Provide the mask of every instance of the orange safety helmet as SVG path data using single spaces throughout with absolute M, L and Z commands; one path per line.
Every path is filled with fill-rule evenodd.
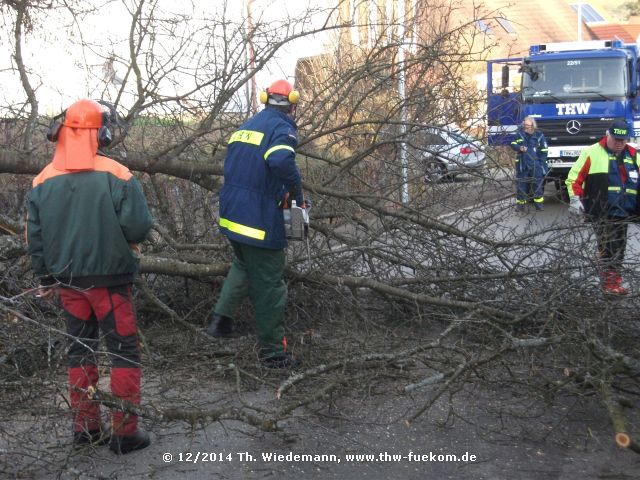
M 93 170 L 98 148 L 108 146 L 112 140 L 112 134 L 107 125 L 108 123 L 109 113 L 105 111 L 101 104 L 94 100 L 84 99 L 74 103 L 65 111 L 53 119 L 47 134 L 48 139 L 57 143 L 53 161 L 54 168 L 58 170 Z
M 267 90 L 260 93 L 260 99 L 261 103 L 266 104 L 285 106 L 297 104 L 300 97 L 299 92 L 293 88 L 292 84 L 286 80 L 282 79 L 272 82 L 272 84 Z
M 73 104 L 66 110 L 63 124 L 68 127 L 86 129 L 99 129 L 103 124 L 103 107 L 94 100 L 84 99 L 78 101 Z

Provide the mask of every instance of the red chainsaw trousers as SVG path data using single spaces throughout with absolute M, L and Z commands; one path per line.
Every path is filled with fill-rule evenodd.
M 135 312 L 133 305 L 130 284 L 113 287 L 101 287 L 79 290 L 68 288 L 60 288 L 60 299 L 65 312 L 67 331 L 72 338 L 68 353 L 68 374 L 70 402 L 74 417 L 73 424 L 74 432 L 95 430 L 100 428 L 100 411 L 99 404 L 90 398 L 87 391 L 90 386 L 96 386 L 99 380 L 98 355 L 100 344 L 100 336 L 104 339 L 111 366 L 111 391 L 114 396 L 136 405 L 140 404 L 140 355 Z M 114 408 L 112 412 L 112 435 L 133 435 L 137 429 L 137 416 Z

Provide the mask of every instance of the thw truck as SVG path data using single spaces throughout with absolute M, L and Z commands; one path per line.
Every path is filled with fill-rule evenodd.
M 547 180 L 554 180 L 561 193 L 568 172 L 582 150 L 602 138 L 611 122 L 617 118 L 624 118 L 632 128 L 633 142 L 640 136 L 640 65 L 638 59 L 640 46 L 636 44 L 625 44 L 619 40 L 605 41 L 566 42 L 531 45 L 528 57 L 492 60 L 488 61 L 487 76 L 487 102 L 488 140 L 490 145 L 504 145 L 510 142 L 524 117 L 531 116 L 535 118 L 539 128 L 545 135 L 549 146 L 548 161 L 551 169 Z M 517 65 L 521 74 L 520 91 L 509 91 L 509 70 Z M 500 71 L 501 81 L 494 91 L 494 74 L 497 66 L 501 67 Z

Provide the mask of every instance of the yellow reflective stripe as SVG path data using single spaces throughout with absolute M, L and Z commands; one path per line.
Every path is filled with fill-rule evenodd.
M 220 218 L 219 223 L 220 226 L 227 229 L 232 232 L 245 236 L 256 239 L 260 240 L 264 240 L 266 233 L 265 231 L 246 226 L 238 223 L 236 223 L 224 218 Z
M 608 186 L 608 191 L 619 192 L 621 191 L 621 187 L 612 186 Z M 637 194 L 637 190 L 631 189 L 627 189 L 625 192 L 625 193 L 630 194 Z
M 232 134 L 228 143 L 239 142 L 246 143 L 258 146 L 260 145 L 264 137 L 264 133 L 256 131 L 246 130 L 238 130 Z
M 295 154 L 295 150 L 291 146 L 285 145 L 276 145 L 267 150 L 264 155 L 264 160 L 267 160 L 268 156 L 275 151 L 283 149 L 289 150 Z

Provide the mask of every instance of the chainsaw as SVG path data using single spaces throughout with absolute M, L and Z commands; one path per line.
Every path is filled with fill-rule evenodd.
M 295 241 L 302 241 L 308 236 L 309 220 L 309 214 L 308 212 L 309 208 L 304 208 L 297 206 L 296 202 L 294 199 L 291 203 L 291 207 L 283 209 L 284 224 L 285 230 L 285 235 L 287 239 Z
M 309 224 L 309 212 L 311 208 L 311 202 L 306 198 L 305 203 L 306 208 L 302 208 L 297 205 L 295 200 L 293 200 L 290 208 L 283 209 L 285 233 L 287 239 L 295 241 L 306 241 L 307 259 L 309 268 L 311 264 L 310 249 L 308 234 Z

